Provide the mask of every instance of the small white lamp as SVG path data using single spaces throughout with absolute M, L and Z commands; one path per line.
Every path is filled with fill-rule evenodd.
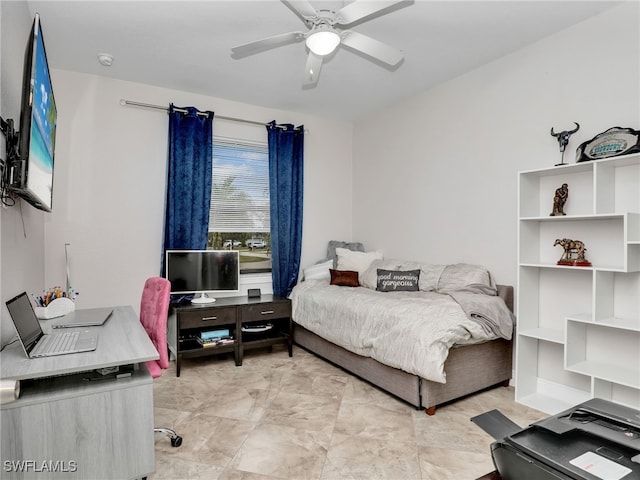
M 339 35 L 330 26 L 321 24 L 317 26 L 307 38 L 305 43 L 310 50 L 315 54 L 321 56 L 327 55 L 334 51 L 337 46 L 339 45 L 341 40 Z

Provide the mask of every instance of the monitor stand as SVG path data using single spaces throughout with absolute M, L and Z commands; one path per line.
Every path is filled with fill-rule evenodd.
M 208 296 L 205 292 L 200 292 L 195 295 L 191 301 L 192 304 L 208 304 L 213 303 L 217 300 L 216 299 Z

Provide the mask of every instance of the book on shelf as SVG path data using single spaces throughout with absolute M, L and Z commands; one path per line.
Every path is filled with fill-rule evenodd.
M 229 329 L 215 329 L 217 330 L 203 331 L 200 332 L 200 338 L 204 340 L 213 340 L 231 336 Z
M 220 338 L 207 339 L 197 338 L 199 344 L 203 347 L 213 347 L 217 346 L 230 345 L 234 343 L 235 341 L 233 337 L 228 336 Z

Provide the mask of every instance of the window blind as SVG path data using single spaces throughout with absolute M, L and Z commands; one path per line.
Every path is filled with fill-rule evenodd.
M 268 149 L 267 143 L 254 143 L 238 140 L 214 138 L 213 147 L 212 189 L 209 232 L 270 232 L 269 199 Z

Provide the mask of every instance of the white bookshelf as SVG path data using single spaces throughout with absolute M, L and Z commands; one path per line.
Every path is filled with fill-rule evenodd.
M 516 354 L 516 401 L 553 415 L 591 397 L 600 397 L 640 410 L 640 153 L 621 157 L 520 172 L 518 186 L 518 264 Z M 586 257 L 592 264 L 588 267 L 556 265 L 563 248 L 553 245 L 556 238 L 569 238 L 583 241 L 587 248 Z M 550 216 L 555 192 L 565 182 L 569 187 L 569 196 L 564 208 L 565 216 Z

